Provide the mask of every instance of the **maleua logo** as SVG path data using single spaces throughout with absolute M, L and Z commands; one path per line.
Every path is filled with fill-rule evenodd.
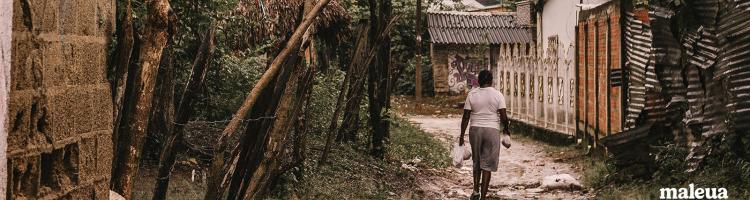
M 728 193 L 726 188 L 695 188 L 695 185 L 691 183 L 688 188 L 660 188 L 660 199 L 728 199 Z

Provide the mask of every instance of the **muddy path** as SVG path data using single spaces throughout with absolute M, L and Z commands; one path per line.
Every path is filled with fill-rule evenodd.
M 578 171 L 572 168 L 569 164 L 560 162 L 554 157 L 554 153 L 546 151 L 542 143 L 536 142 L 529 139 L 515 137 L 510 149 L 503 148 L 500 154 L 498 171 L 492 173 L 489 195 L 490 199 L 594 199 L 592 192 L 588 192 L 588 188 L 573 191 L 569 190 L 560 190 L 546 191 L 539 186 L 545 176 L 560 174 L 569 174 L 580 181 L 581 176 Z M 471 161 L 465 161 L 463 167 L 459 169 L 451 166 L 445 169 L 429 171 L 420 176 L 420 187 L 425 199 L 468 199 L 472 191 Z M 425 116 L 408 116 L 410 121 L 442 141 L 449 149 L 460 134 L 460 117 L 456 116 L 443 117 Z M 469 136 L 465 136 L 466 142 Z

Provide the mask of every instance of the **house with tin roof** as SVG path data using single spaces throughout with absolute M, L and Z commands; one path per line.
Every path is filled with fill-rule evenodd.
M 510 51 L 513 47 L 534 45 L 533 28 L 530 28 L 528 21 L 521 20 L 515 13 L 470 12 L 450 11 L 431 11 L 427 13 L 428 23 L 428 30 L 431 38 L 430 47 L 431 64 L 433 69 L 434 91 L 439 94 L 446 94 L 453 95 L 466 93 L 470 89 L 478 86 L 477 79 L 478 72 L 487 68 L 496 74 L 498 65 L 498 58 L 503 51 Z

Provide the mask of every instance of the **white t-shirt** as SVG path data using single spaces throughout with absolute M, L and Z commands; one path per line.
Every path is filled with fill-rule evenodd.
M 492 87 L 480 88 L 472 89 L 466 97 L 464 109 L 471 110 L 470 122 L 470 126 L 481 127 L 495 128 L 499 130 L 503 130 L 497 110 L 506 108 L 505 100 L 503 94 Z

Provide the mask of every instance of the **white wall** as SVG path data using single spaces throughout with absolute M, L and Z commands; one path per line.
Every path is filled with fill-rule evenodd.
M 554 35 L 558 35 L 559 39 L 560 45 L 569 45 L 575 42 L 575 25 L 576 27 L 579 8 L 577 5 L 581 3 L 594 5 L 610 1 L 611 0 L 546 0 L 541 17 L 541 22 L 538 23 L 542 26 L 538 26 L 540 29 L 538 37 L 542 43 L 543 49 L 547 49 L 547 38 Z
M 580 2 L 577 0 L 546 0 L 541 17 L 540 27 L 539 38 L 543 45 L 542 48 L 547 50 L 547 38 L 554 35 L 559 35 L 559 40 L 561 45 L 568 45 L 575 41 L 575 26 L 577 23 L 577 17 L 578 7 L 575 5 Z
M 561 132 L 572 134 L 574 125 L 573 118 L 574 109 L 570 102 L 575 102 L 575 95 L 571 93 L 574 86 L 575 72 L 574 60 L 575 52 L 575 35 L 579 8 L 578 4 L 599 4 L 610 0 L 546 0 L 542 12 L 537 14 L 537 39 L 538 50 L 536 66 L 527 72 L 536 75 L 534 92 L 539 94 L 541 89 L 544 95 L 544 102 L 530 102 L 529 111 L 531 119 L 530 123 Z M 557 43 L 553 43 L 548 39 L 552 36 L 557 36 Z M 541 77 L 543 88 L 538 88 L 538 82 Z M 553 44 L 557 44 L 554 48 L 550 48 Z
M 11 56 L 11 47 L 13 4 L 12 0 L 0 0 L 0 27 L 0 199 L 6 199 L 7 179 L 8 173 L 6 163 L 7 165 L 7 140 L 8 108 L 9 92 L 10 78 Z

